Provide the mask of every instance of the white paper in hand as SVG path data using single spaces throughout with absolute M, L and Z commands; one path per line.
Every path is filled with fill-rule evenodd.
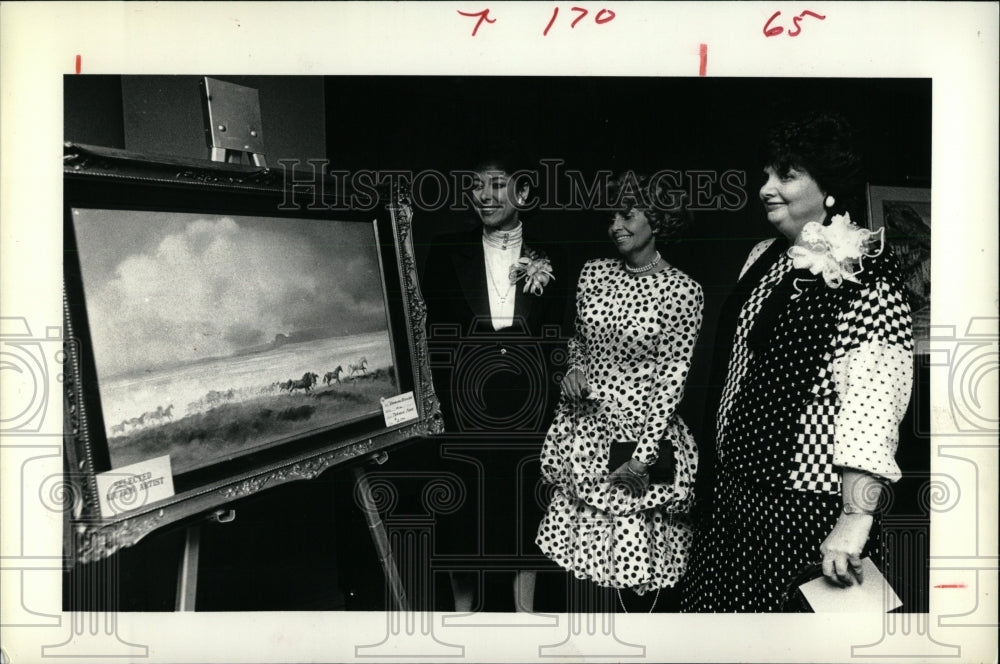
M 870 558 L 864 558 L 862 562 L 863 583 L 859 584 L 855 581 L 853 585 L 844 588 L 833 585 L 822 576 L 804 584 L 799 588 L 815 613 L 836 612 L 842 613 L 859 612 L 888 612 L 902 605 L 900 599 Z

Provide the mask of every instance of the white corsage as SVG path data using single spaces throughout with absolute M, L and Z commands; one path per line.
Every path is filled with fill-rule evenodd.
M 796 242 L 787 252 L 795 269 L 806 269 L 815 275 L 821 275 L 829 288 L 839 288 L 845 280 L 858 283 L 857 275 L 863 272 L 862 259 L 878 256 L 884 248 L 884 227 L 874 232 L 859 227 L 851 221 L 849 214 L 832 216 L 829 227 L 816 222 L 809 222 L 803 228 Z
M 510 283 L 515 284 L 519 281 L 524 280 L 523 293 L 531 292 L 538 297 L 542 294 L 545 286 L 554 279 L 552 265 L 548 258 L 543 254 L 525 246 L 524 253 L 510 268 L 509 275 Z

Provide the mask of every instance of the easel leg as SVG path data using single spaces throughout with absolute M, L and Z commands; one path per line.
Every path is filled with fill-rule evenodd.
M 379 516 L 366 474 L 362 468 L 356 466 L 352 468 L 358 487 L 358 494 L 362 502 L 362 508 L 381 564 L 386 577 L 386 581 L 394 601 L 396 610 L 405 611 L 409 610 L 408 603 L 400 576 L 398 572 L 384 524 Z
M 179 569 L 175 611 L 195 611 L 200 542 L 200 524 L 187 526 L 185 547 L 181 557 Z

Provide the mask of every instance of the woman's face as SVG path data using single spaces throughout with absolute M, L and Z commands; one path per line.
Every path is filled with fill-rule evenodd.
M 803 169 L 790 168 L 784 175 L 768 165 L 764 170 L 766 181 L 759 191 L 760 198 L 764 205 L 769 220 L 789 241 L 794 241 L 805 224 L 811 221 L 821 222 L 825 219 L 824 194 L 815 180 Z
M 644 212 L 634 208 L 630 208 L 627 213 L 616 212 L 609 227 L 608 232 L 610 238 L 620 253 L 624 255 L 641 253 L 655 243 L 654 233 L 649 220 Z
M 485 169 L 477 173 L 473 191 L 474 210 L 484 226 L 492 230 L 508 230 L 514 228 L 519 220 L 518 211 L 512 199 L 518 195 L 526 196 L 528 192 L 527 183 L 523 186 L 521 191 L 515 193 L 509 182 L 509 175 L 501 170 Z

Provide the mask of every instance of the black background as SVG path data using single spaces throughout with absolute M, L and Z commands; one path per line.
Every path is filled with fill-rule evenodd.
M 277 159 L 329 159 L 331 169 L 462 169 L 470 146 L 496 135 L 514 136 L 537 157 L 565 160 L 565 168 L 652 171 L 664 169 L 746 172 L 747 204 L 740 210 L 699 212 L 683 240 L 664 249 L 664 257 L 702 284 L 706 297 L 704 319 L 681 412 L 700 442 L 707 377 L 718 312 L 752 244 L 772 236 L 755 194 L 762 181 L 757 149 L 765 129 L 782 118 L 815 108 L 842 112 L 854 123 L 862 141 L 870 184 L 929 187 L 931 168 L 931 80 L 891 79 L 488 77 L 218 77 L 259 89 L 267 163 L 277 167 Z M 338 468 L 312 481 L 280 486 L 234 504 L 236 522 L 203 526 L 197 610 L 300 610 L 373 609 L 385 607 L 384 585 L 363 517 L 353 504 L 353 479 L 348 469 Z M 65 140 L 152 153 L 206 159 L 197 76 L 68 76 L 65 80 Z M 183 544 L 183 527 L 154 533 L 112 559 L 120 578 L 119 610 L 173 610 L 177 567 Z M 544 241 L 564 243 L 570 257 L 570 274 L 556 276 L 573 283 L 584 260 L 611 253 L 602 214 L 568 211 L 538 211 L 525 217 L 526 232 Z M 920 367 L 916 388 L 919 407 L 902 424 L 899 462 L 913 478 L 897 485 L 896 511 L 923 514 L 916 502 L 929 467 L 927 366 Z M 435 235 L 472 225 L 467 213 L 415 211 L 413 232 L 419 265 Z M 72 573 L 67 575 L 66 608 L 99 608 L 109 600 L 76 590 Z M 907 602 L 926 611 L 926 573 Z

